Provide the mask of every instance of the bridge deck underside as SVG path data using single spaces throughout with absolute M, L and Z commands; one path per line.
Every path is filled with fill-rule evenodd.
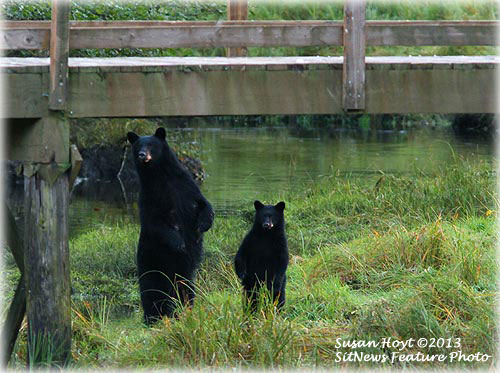
M 342 57 L 273 57 L 223 58 L 184 57 L 144 58 L 131 57 L 127 58 L 69 58 L 69 86 L 67 112 L 70 117 L 125 117 L 276 114 L 333 114 L 342 112 Z M 452 56 L 448 57 L 366 57 L 366 113 L 471 113 L 496 111 L 496 75 L 499 58 L 495 56 Z M 14 118 L 45 117 L 48 112 L 48 88 L 49 58 L 0 58 L 0 73 L 7 91 L 2 104 L 3 117 Z

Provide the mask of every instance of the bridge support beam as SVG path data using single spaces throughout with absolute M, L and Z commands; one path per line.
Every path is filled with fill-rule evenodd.
M 58 163 L 47 164 L 25 167 L 25 254 L 24 258 L 27 295 L 28 340 L 28 361 L 30 365 L 63 365 L 68 361 L 71 347 L 70 278 L 68 238 L 68 201 L 69 197 L 68 174 Z
M 55 141 L 43 141 L 42 150 L 48 158 L 34 157 L 34 163 L 24 165 L 25 213 L 25 254 L 24 258 L 27 295 L 28 341 L 28 364 L 35 366 L 63 366 L 69 361 L 71 346 L 71 306 L 68 231 L 69 175 L 70 162 L 69 123 L 64 112 L 67 104 L 70 2 L 65 0 L 52 0 L 52 13 L 50 51 L 49 110 L 47 116 L 35 124 L 35 128 L 40 128 L 44 139 L 55 139 Z
M 74 157 L 75 163 L 74 172 L 78 172 L 78 154 L 72 156 L 70 152 L 69 137 L 69 121 L 64 114 L 50 111 L 45 118 L 21 119 L 11 119 L 7 121 L 7 130 L 10 146 L 7 150 L 7 159 L 22 161 L 22 167 L 18 171 L 24 178 L 24 240 L 16 239 L 14 219 L 8 219 L 9 246 L 12 250 L 22 276 L 2 331 L 4 342 L 8 342 L 1 354 L 1 365 L 6 367 L 15 343 L 18 330 L 26 312 L 28 324 L 28 365 L 42 367 L 63 365 L 69 360 L 71 340 L 70 275 L 68 237 L 68 212 L 70 171 Z

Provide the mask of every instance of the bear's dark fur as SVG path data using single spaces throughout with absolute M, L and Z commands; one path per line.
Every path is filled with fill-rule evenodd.
M 194 279 L 196 270 L 200 263 L 202 254 L 203 233 L 212 226 L 214 215 L 211 205 L 204 197 L 190 174 L 182 167 L 176 156 L 166 142 L 166 131 L 159 127 L 153 136 L 139 136 L 132 132 L 127 133 L 127 137 L 132 146 L 132 153 L 140 181 L 139 205 L 141 229 L 137 254 L 137 263 L 141 301 L 144 312 L 144 320 L 149 325 L 163 316 L 172 317 L 178 302 L 192 304 L 194 297 Z
M 235 257 L 235 270 L 243 285 L 247 301 L 252 311 L 256 309 L 256 299 L 259 289 L 265 284 L 278 308 L 282 307 L 285 301 L 286 271 L 289 259 L 284 223 L 284 216 L 285 202 L 280 202 L 275 205 L 264 205 L 259 201 L 255 201 L 254 204 L 256 212 L 253 226 L 244 239 Z

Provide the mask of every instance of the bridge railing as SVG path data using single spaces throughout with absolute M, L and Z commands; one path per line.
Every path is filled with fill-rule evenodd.
M 175 21 L 70 21 L 69 49 L 145 48 L 204 48 L 227 47 L 297 47 L 320 46 L 344 46 L 343 30 L 345 23 L 338 21 L 199 21 L 195 22 Z M 499 21 L 366 21 L 364 31 L 367 46 L 493 46 L 497 45 L 496 32 Z M 0 42 L 0 50 L 48 50 L 50 38 L 50 21 L 5 21 L 0 27 L 3 36 Z
M 228 56 L 245 56 L 247 47 L 287 47 L 340 46 L 344 47 L 343 85 L 343 106 L 346 111 L 364 110 L 365 106 L 365 46 L 492 46 L 497 45 L 496 31 L 499 23 L 495 21 L 365 21 L 365 1 L 345 1 L 344 21 L 250 21 L 244 20 L 183 22 L 185 21 L 94 21 L 90 22 L 78 21 L 69 22 L 68 49 L 154 48 L 212 48 L 221 47 L 228 48 Z M 42 50 L 50 48 L 51 28 L 51 21 L 7 21 L 1 26 L 2 36 L 0 43 L 0 50 Z M 228 0 L 228 18 L 245 19 L 247 10 L 244 0 Z M 230 7 L 235 2 L 237 7 Z

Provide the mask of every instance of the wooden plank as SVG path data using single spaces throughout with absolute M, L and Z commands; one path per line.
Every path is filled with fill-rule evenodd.
M 272 65 L 275 70 L 280 68 L 285 70 L 294 65 L 303 65 L 304 69 L 329 68 L 342 68 L 343 56 L 330 57 L 316 56 L 287 56 L 285 57 L 244 57 L 238 58 L 216 57 L 125 57 L 103 58 L 70 58 L 68 64 L 71 72 L 84 71 L 92 71 L 96 72 L 102 67 L 113 67 L 115 71 L 120 71 L 125 67 L 132 67 L 140 69 L 144 72 L 159 71 L 174 71 L 179 69 L 199 67 L 198 71 L 226 70 L 231 66 L 251 66 L 267 68 Z M 500 56 L 492 55 L 488 56 L 365 56 L 366 65 L 370 65 L 372 69 L 380 65 L 412 65 L 419 66 L 431 64 L 435 69 L 441 65 L 460 64 L 471 64 L 474 69 L 489 68 L 494 68 L 500 65 Z M 48 72 L 49 58 L 0 57 L 0 71 L 6 78 L 11 75 L 21 77 L 31 75 L 35 71 L 41 73 Z
M 5 92 L 9 93 L 3 95 L 0 105 L 3 117 L 18 118 L 33 118 L 45 116 L 48 110 L 48 83 L 46 74 L 36 73 L 21 74 L 1 73 L 4 86 L 9 88 Z
M 71 168 L 71 169 L 69 177 L 69 189 L 71 190 L 78 175 L 81 168 L 82 162 L 83 164 L 83 159 L 76 145 L 72 144 L 70 148 Z
M 340 113 L 342 108 L 333 101 L 319 97 L 332 95 L 336 97 L 341 84 L 336 75 L 342 65 L 343 57 L 325 57 L 199 58 L 146 58 L 70 59 L 71 86 L 68 114 L 75 117 L 111 116 L 213 115 L 263 114 L 268 111 L 274 113 Z M 377 95 L 369 98 L 369 102 L 377 102 L 379 106 L 367 103 L 366 111 L 379 113 L 416 112 L 495 112 L 491 99 L 495 97 L 493 88 L 500 60 L 499 56 L 478 56 L 416 57 L 401 56 L 397 57 L 366 57 L 366 95 Z M 4 95 L 4 102 L 18 109 L 9 112 L 22 118 L 26 114 L 21 110 L 32 111 L 26 103 L 37 102 L 36 95 L 41 95 L 43 87 L 33 91 L 20 89 L 24 86 L 23 77 L 30 81 L 38 74 L 23 74 L 20 59 L 4 58 L 0 60 L 0 67 L 15 66 L 18 73 L 2 73 L 9 95 Z M 51 152 L 47 152 L 36 139 L 43 139 L 55 130 L 48 128 L 47 132 L 33 133 L 34 142 L 32 148 L 26 147 L 18 152 L 16 157 L 29 157 L 32 162 L 42 153 L 44 161 L 50 161 Z M 224 93 L 228 88 L 237 91 L 232 82 L 242 78 L 251 89 L 240 86 L 238 93 L 241 97 L 261 94 L 265 88 L 256 87 L 251 80 L 267 82 L 264 98 L 246 98 L 245 104 L 234 103 L 232 98 Z M 402 80 L 410 71 L 425 72 L 421 77 L 424 82 L 434 79 L 450 82 L 440 87 L 433 84 L 421 85 L 419 80 Z M 10 143 L 14 145 L 17 141 L 12 131 L 29 131 L 21 122 L 16 121 L 14 125 L 8 127 Z M 412 84 L 418 88 L 413 97 L 414 102 L 407 102 L 400 92 Z M 281 80 L 282 91 L 272 84 L 272 79 L 281 79 L 280 72 L 289 78 L 288 86 Z M 38 59 L 39 66 L 31 58 L 28 65 L 41 67 L 49 62 L 44 59 Z M 121 72 L 124 66 L 132 66 L 143 72 Z M 311 74 L 315 71 L 324 73 L 318 83 Z M 113 69 L 108 72 L 100 72 L 99 67 L 102 63 Z M 297 106 L 293 108 L 285 102 L 288 96 Z M 179 87 L 175 90 L 169 84 L 174 78 Z M 211 100 L 216 102 L 216 107 L 210 107 L 207 103 Z M 455 68 L 471 65 L 469 71 Z M 275 106 L 270 110 L 265 101 L 272 102 Z M 208 98 L 214 92 L 218 92 L 218 98 Z M 448 97 L 446 105 L 441 104 L 444 96 Z M 447 91 L 450 85 L 454 87 L 452 92 Z
M 366 5 L 365 0 L 347 0 L 344 6 L 344 42 L 344 60 L 342 85 L 343 89 L 342 97 L 343 107 L 345 111 L 362 110 L 365 108 L 365 50 L 366 46 L 365 39 L 365 9 Z
M 0 40 L 0 49 L 4 50 L 8 49 L 17 50 L 45 50 L 49 49 L 50 41 L 50 34 L 49 30 L 37 29 L 32 30 L 28 29 L 10 29 L 6 30 L 2 30 L 2 37 Z
M 138 27 L 159 28 L 195 26 L 233 25 L 240 26 L 263 25 L 271 26 L 276 25 L 287 25 L 291 26 L 333 24 L 341 25 L 343 22 L 319 20 L 254 20 L 232 21 L 228 20 L 212 21 L 172 21 L 156 20 L 150 21 L 140 20 L 98 21 L 70 21 L 70 29 L 83 28 L 131 28 Z M 365 22 L 367 26 L 376 29 L 380 27 L 404 27 L 419 26 L 423 28 L 428 27 L 441 26 L 446 27 L 450 26 L 458 29 L 473 26 L 488 28 L 493 27 L 498 27 L 499 21 L 493 20 L 431 20 L 433 21 L 423 20 L 407 21 L 391 20 L 387 21 L 383 20 L 369 20 Z M 38 20 L 32 21 L 18 21 L 6 20 L 0 26 L 0 30 L 23 29 L 27 29 L 36 30 L 41 29 L 50 30 L 51 25 L 51 21 L 42 21 Z
M 27 162 L 46 163 L 56 162 L 59 163 L 69 163 L 69 124 L 58 115 L 54 114 L 42 118 L 26 119 L 11 119 L 6 122 L 7 126 L 7 135 L 9 139 L 7 143 L 6 155 L 7 159 Z
M 71 74 L 70 87 L 71 102 L 70 109 L 71 117 L 100 116 L 134 116 L 179 115 L 270 114 L 293 113 L 317 113 L 339 107 L 341 94 L 333 89 L 331 83 L 336 81 L 340 88 L 341 70 L 316 70 L 308 71 L 286 70 L 276 71 L 252 70 L 250 71 L 226 71 L 192 72 L 172 71 L 153 73 L 85 73 Z M 128 89 L 133 86 L 133 90 Z
M 330 21 L 222 21 L 218 22 L 204 21 L 192 22 L 170 21 L 95 21 L 93 22 L 70 22 L 70 49 L 93 48 L 181 48 L 238 47 L 242 46 L 257 47 L 271 47 L 275 46 L 296 47 L 333 45 L 338 46 L 342 45 L 342 23 Z M 499 21 L 366 21 L 366 45 L 383 45 L 387 46 L 398 45 L 418 46 L 427 45 L 499 45 L 496 36 Z M 46 21 L 7 21 L 0 29 L 3 36 L 0 40 L 0 49 L 49 49 L 50 29 Z
M 377 114 L 382 113 L 497 113 L 498 94 L 496 88 L 496 69 L 484 69 L 463 71 L 451 69 L 445 69 L 419 70 L 412 69 L 408 70 L 368 70 L 366 77 L 366 112 Z
M 366 23 L 366 44 L 372 46 L 395 46 L 399 45 L 406 46 L 460 46 L 475 45 L 494 46 L 498 45 L 497 35 L 499 23 L 495 21 L 397 21 L 386 22 L 372 21 Z
M 315 45 L 319 46 L 332 45 L 341 45 L 341 25 L 329 25 L 325 24 L 319 25 L 311 24 L 298 26 L 290 25 L 283 25 L 269 26 L 263 25 L 235 26 L 220 24 L 212 26 L 180 26 L 164 28 L 96 29 L 76 29 L 72 32 L 70 44 L 72 49 L 91 48 L 203 48 L 226 47 L 239 47 L 243 46 L 256 47 L 291 46 L 298 47 Z
M 54 110 L 64 110 L 66 106 L 67 94 L 68 65 L 69 51 L 69 24 L 70 2 L 66 0 L 53 0 L 52 5 L 51 38 L 50 36 L 50 68 L 49 91 L 49 109 Z
M 152 73 L 77 73 L 72 79 L 70 87 L 72 99 L 70 107 L 73 117 L 99 117 L 168 116 L 283 114 L 330 114 L 342 112 L 341 97 L 341 70 L 299 70 L 257 71 L 164 72 Z M 422 112 L 453 113 L 495 112 L 495 81 L 496 69 L 460 70 L 433 69 L 414 70 L 410 66 L 405 70 L 366 70 L 366 113 L 418 113 Z M 134 86 L 134 91 L 128 90 L 129 86 Z M 430 83 L 439 81 L 441 85 Z
M 64 365 L 70 358 L 71 334 L 69 252 L 68 245 L 68 201 L 69 197 L 68 182 L 68 173 L 60 175 L 52 186 L 37 173 L 31 177 L 25 176 L 25 257 L 24 255 L 27 295 L 28 343 L 28 355 L 30 365 L 56 366 Z
M 211 21 L 162 21 L 123 20 L 125 21 L 70 21 L 70 30 L 79 29 L 94 29 L 99 28 L 103 29 L 122 28 L 126 29 L 135 28 L 166 28 L 185 27 L 208 26 L 214 26 L 218 25 L 225 26 L 238 26 L 242 27 L 261 26 L 302 26 L 307 25 L 311 26 L 315 25 L 317 26 L 334 24 L 335 25 L 342 26 L 341 22 L 334 21 L 314 20 L 253 20 L 233 21 L 229 20 Z M 51 21 L 4 21 L 0 26 L 0 30 L 4 31 L 16 29 L 35 30 L 50 30 Z M 468 22 L 489 22 L 487 21 L 465 21 Z M 427 22 L 425 21 L 415 21 L 418 22 Z
M 227 19 L 231 21 L 239 21 L 248 19 L 248 0 L 227 0 Z M 227 57 L 238 57 L 247 56 L 247 49 L 245 43 L 241 47 L 237 48 L 227 48 L 226 53 Z

